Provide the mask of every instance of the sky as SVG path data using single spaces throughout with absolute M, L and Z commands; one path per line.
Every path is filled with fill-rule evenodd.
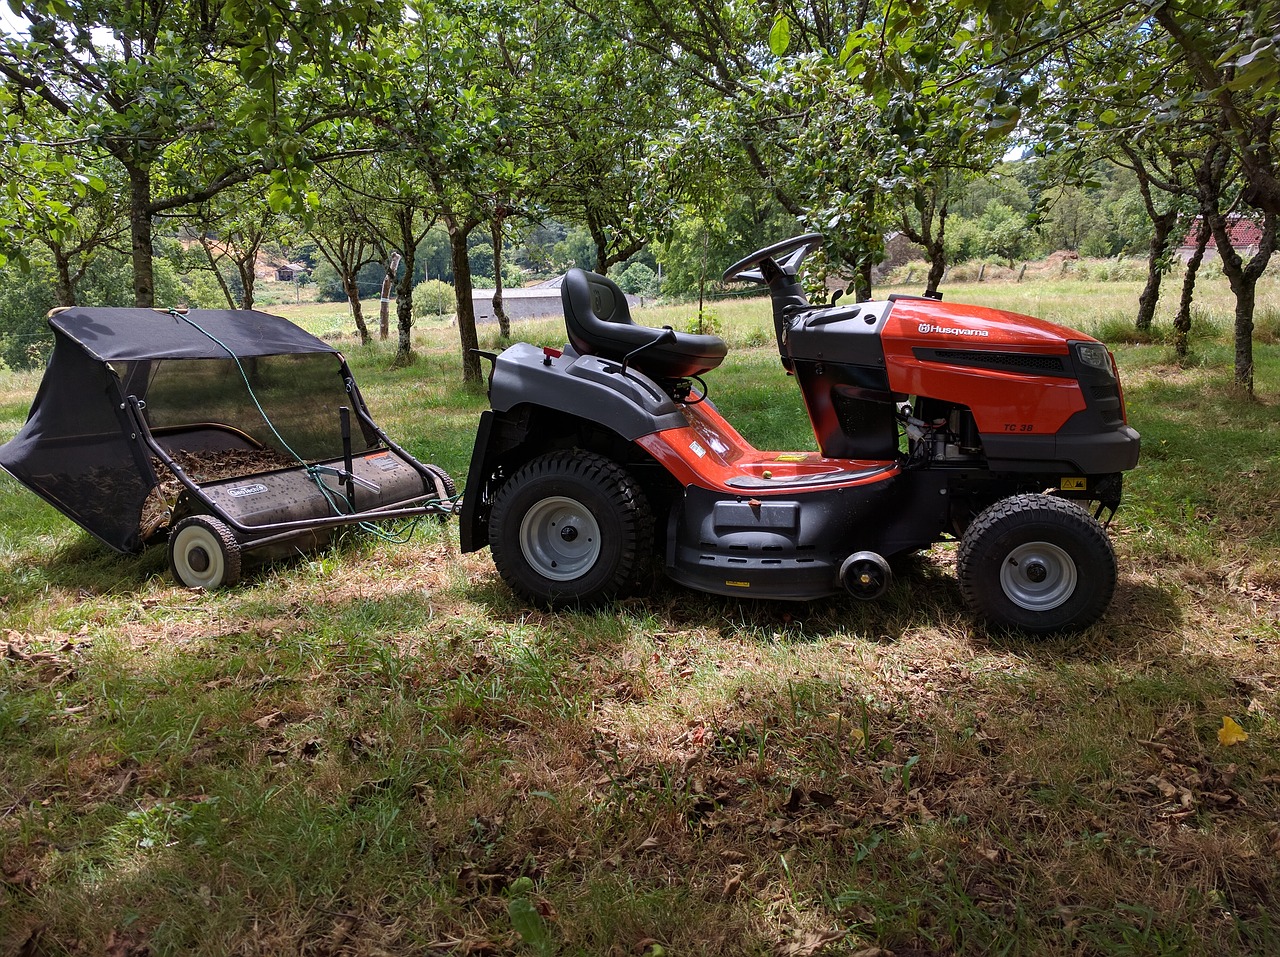
M 0 2 L 0 33 L 7 34 L 12 34 L 25 31 L 27 23 L 25 19 L 13 13 L 6 2 Z

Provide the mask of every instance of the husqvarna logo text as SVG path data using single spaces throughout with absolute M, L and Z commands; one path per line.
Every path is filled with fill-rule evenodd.
M 922 334 L 935 334 L 968 337 L 989 337 L 989 331 L 985 330 L 938 326 L 928 323 L 920 323 L 917 331 Z

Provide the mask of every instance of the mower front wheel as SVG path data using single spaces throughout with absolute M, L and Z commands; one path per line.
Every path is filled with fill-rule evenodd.
M 647 499 L 638 484 L 625 469 L 598 454 L 581 452 L 554 452 L 534 458 L 518 470 L 497 492 L 489 521 L 489 541 L 494 562 L 503 579 L 515 592 L 538 604 L 556 608 L 574 605 L 591 606 L 632 592 L 651 557 L 653 542 L 653 519 Z
M 1101 618 L 1111 599 L 1117 579 L 1116 556 L 1105 530 L 1090 514 L 1069 501 L 1042 494 L 1020 494 L 998 501 L 979 514 L 966 530 L 956 559 L 962 595 L 973 612 L 993 624 L 1044 635 L 1083 630 Z
M 205 515 L 194 515 L 181 520 L 172 531 L 169 541 L 170 566 L 176 580 L 187 588 L 200 588 L 208 590 L 234 585 L 240 578 L 242 566 L 241 548 L 230 528 L 219 519 Z

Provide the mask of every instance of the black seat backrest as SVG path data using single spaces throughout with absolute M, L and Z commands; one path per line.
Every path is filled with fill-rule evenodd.
M 566 273 L 562 286 L 562 301 L 569 340 L 579 353 L 620 361 L 636 350 L 653 342 L 664 330 L 634 324 L 625 294 L 609 277 L 575 268 Z M 633 359 L 632 366 L 655 379 L 676 379 L 700 374 L 718 367 L 727 353 L 727 346 L 719 336 L 676 333 L 675 339 L 646 349 Z

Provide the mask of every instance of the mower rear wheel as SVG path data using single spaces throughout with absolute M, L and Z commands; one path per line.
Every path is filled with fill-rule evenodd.
M 1083 630 L 1101 618 L 1111 599 L 1118 575 L 1114 551 L 1105 530 L 1091 515 L 1070 501 L 1043 494 L 1020 494 L 998 501 L 979 514 L 965 531 L 956 560 L 962 595 L 972 611 L 993 624 L 1015 628 L 1035 635 Z
M 639 485 L 625 469 L 598 454 L 579 452 L 554 452 L 537 457 L 520 468 L 496 493 L 489 524 L 489 541 L 494 562 L 503 579 L 517 593 L 538 604 L 555 608 L 573 605 L 591 606 L 632 592 L 652 557 L 653 519 L 647 499 Z
M 242 567 L 242 555 L 240 546 L 230 528 L 219 519 L 205 515 L 194 515 L 183 519 L 174 527 L 169 540 L 169 557 L 171 570 L 179 583 L 189 588 L 200 588 L 208 590 L 234 585 L 240 578 Z

